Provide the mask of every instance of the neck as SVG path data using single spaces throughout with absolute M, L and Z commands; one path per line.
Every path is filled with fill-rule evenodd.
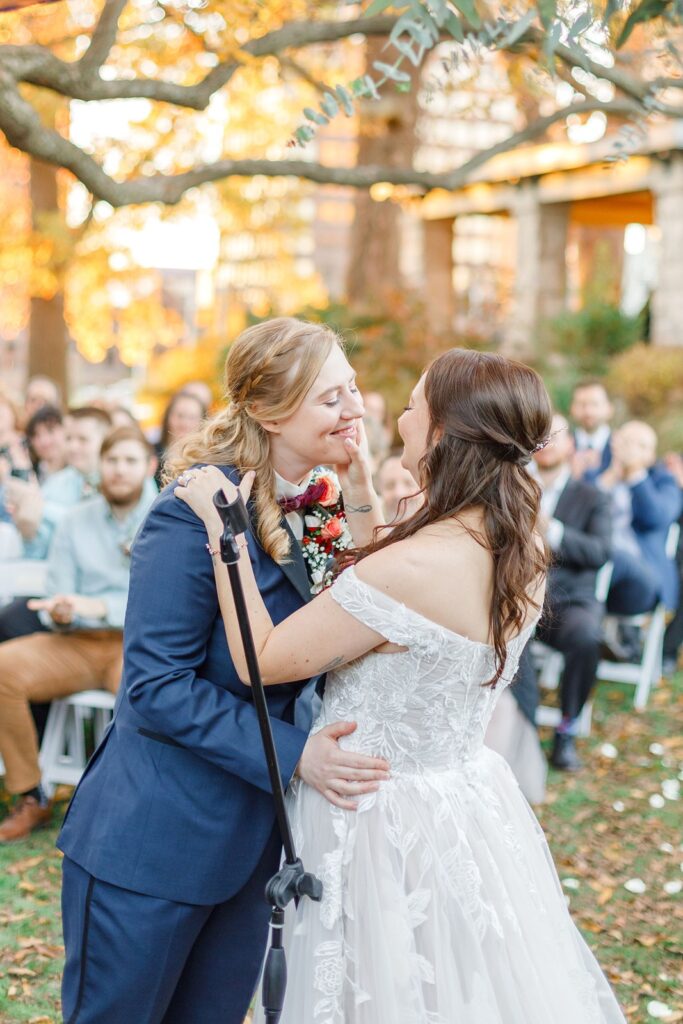
M 83 468 L 67 463 L 67 468 L 71 468 L 81 475 L 84 479 L 88 481 L 92 481 L 96 478 L 98 470 L 97 469 Z
M 271 464 L 273 469 L 284 479 L 290 483 L 298 485 L 302 484 L 314 468 L 316 464 L 311 465 L 309 462 L 295 456 L 291 453 L 280 453 L 273 451 L 271 455 Z
M 120 520 L 124 520 L 137 505 L 141 497 L 141 493 L 137 493 L 128 500 L 123 502 L 118 502 L 114 503 L 109 499 L 107 499 L 111 512 L 115 519 Z
M 56 472 L 64 468 L 64 462 L 62 456 L 57 456 L 52 458 L 42 459 L 40 461 L 40 466 L 49 473 Z
M 538 474 L 543 488 L 551 486 L 564 471 L 567 466 L 563 463 L 556 466 L 547 468 L 538 467 Z

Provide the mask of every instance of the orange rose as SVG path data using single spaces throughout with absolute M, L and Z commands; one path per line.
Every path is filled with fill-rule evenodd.
M 321 531 L 321 538 L 335 540 L 341 536 L 343 529 L 341 521 L 335 517 L 327 521 Z
M 316 485 L 324 488 L 322 495 L 318 500 L 319 504 L 326 508 L 334 505 L 338 502 L 340 494 L 339 488 L 331 478 L 326 476 L 322 476 L 315 481 Z

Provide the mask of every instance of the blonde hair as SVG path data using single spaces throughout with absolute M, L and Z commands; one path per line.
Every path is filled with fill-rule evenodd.
M 253 326 L 242 332 L 230 347 L 225 365 L 225 398 L 228 404 L 196 432 L 182 439 L 171 447 L 164 469 L 164 482 L 168 482 L 184 470 L 197 463 L 235 466 L 242 474 L 253 469 L 256 475 L 252 492 L 256 513 L 258 538 L 265 551 L 277 562 L 285 561 L 290 551 L 289 536 L 281 524 L 281 511 L 276 499 L 274 471 L 270 461 L 270 435 L 260 421 L 285 419 L 294 413 L 311 387 L 335 345 L 342 346 L 342 341 L 330 327 L 281 316 Z

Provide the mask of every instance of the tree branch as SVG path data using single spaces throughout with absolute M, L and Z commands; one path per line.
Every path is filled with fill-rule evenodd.
M 367 188 L 379 181 L 400 185 L 412 185 L 424 192 L 437 188 L 452 190 L 464 185 L 474 170 L 488 162 L 492 157 L 540 136 L 554 123 L 576 113 L 586 113 L 599 110 L 629 117 L 640 110 L 636 104 L 623 101 L 604 103 L 594 100 L 577 103 L 539 119 L 492 147 L 475 155 L 460 167 L 449 172 L 437 174 L 417 171 L 411 168 L 393 168 L 371 165 L 356 167 L 331 167 L 300 160 L 222 160 L 173 175 L 158 174 L 119 182 L 109 176 L 91 156 L 56 132 L 44 126 L 33 108 L 20 94 L 10 76 L 0 71 L 0 126 L 11 144 L 37 158 L 70 170 L 94 196 L 116 207 L 158 201 L 171 205 L 178 203 L 186 191 L 202 184 L 235 176 L 251 177 L 257 175 L 270 177 L 293 176 L 321 184 L 345 185 L 357 188 Z
M 89 46 L 78 62 L 80 68 L 84 71 L 93 73 L 105 63 L 114 44 L 118 33 L 118 25 L 120 17 L 129 0 L 105 0 L 100 16 L 92 35 Z
M 292 71 L 296 76 L 309 85 L 321 96 L 327 91 L 329 91 L 329 86 L 325 83 L 317 79 L 298 61 L 286 55 L 279 56 L 279 62 L 282 68 Z
M 238 60 L 225 61 L 215 67 L 198 83 L 188 86 L 166 81 L 142 78 L 107 81 L 92 73 L 97 67 L 98 54 L 103 54 L 108 40 L 110 48 L 115 38 L 113 7 L 125 7 L 125 0 L 108 0 L 95 33 L 100 29 L 106 9 L 110 7 L 108 28 L 111 34 L 105 38 L 104 26 L 91 63 L 82 64 L 90 49 L 79 62 L 70 63 L 63 61 L 44 47 L 33 45 L 20 46 L 8 45 L 0 46 L 0 64 L 6 68 L 15 80 L 49 89 L 69 98 L 88 101 L 128 98 L 146 98 L 196 110 L 205 110 L 213 95 L 228 82 L 241 65 Z M 303 47 L 317 43 L 332 42 L 360 33 L 367 35 L 388 35 L 396 21 L 393 17 L 382 16 L 376 18 L 321 22 L 292 22 L 245 44 L 242 50 L 254 57 L 276 55 L 286 49 Z
M 491 147 L 476 154 L 455 170 L 446 174 L 446 184 L 439 186 L 454 190 L 462 187 L 473 172 L 497 155 L 506 152 L 543 135 L 553 124 L 565 119 L 572 115 L 590 113 L 597 111 L 623 117 L 633 116 L 641 112 L 636 103 L 625 101 L 612 101 L 607 103 L 589 99 L 558 110 L 547 116 L 540 118 Z

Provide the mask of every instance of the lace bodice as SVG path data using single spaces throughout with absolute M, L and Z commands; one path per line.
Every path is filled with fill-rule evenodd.
M 407 649 L 401 653 L 371 653 L 327 675 L 323 706 L 313 731 L 337 720 L 353 720 L 359 723 L 355 732 L 341 741 L 345 748 L 384 757 L 391 763 L 392 775 L 430 770 L 442 771 L 465 766 L 482 749 L 484 733 L 500 693 L 513 680 L 521 653 L 530 635 L 533 623 L 508 643 L 508 656 L 503 674 L 495 687 L 483 685 L 494 675 L 494 654 L 492 646 L 468 639 L 437 624 L 359 579 L 352 566 L 337 579 L 330 592 L 343 609 L 390 641 Z

